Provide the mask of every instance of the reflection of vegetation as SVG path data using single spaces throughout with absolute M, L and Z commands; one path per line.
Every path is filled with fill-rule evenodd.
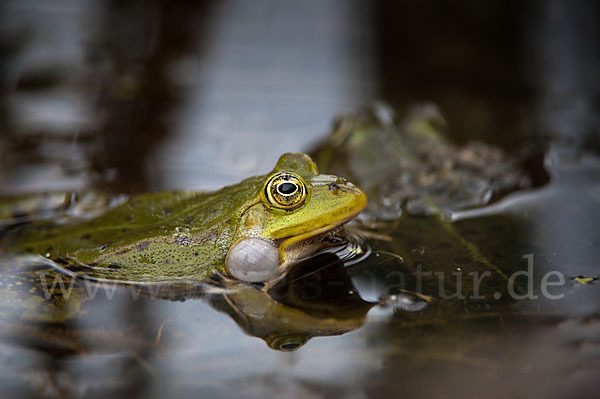
M 117 294 L 116 286 L 112 291 L 105 292 L 99 287 L 95 287 L 82 281 L 78 281 L 57 272 L 48 261 L 31 258 L 5 257 L 0 260 L 0 318 L 2 320 L 0 334 L 3 338 L 64 354 L 86 352 L 92 349 L 105 351 L 121 347 L 135 347 L 139 348 L 152 346 L 153 336 L 148 340 L 139 334 L 132 334 L 114 327 L 111 323 L 98 325 L 98 314 L 101 310 L 102 300 L 108 298 L 123 299 L 123 293 Z
M 507 289 L 509 276 L 515 271 L 523 269 L 523 260 L 520 255 L 518 227 L 510 217 L 496 216 L 453 223 L 451 232 L 448 231 L 447 222 L 441 221 L 436 217 L 413 217 L 407 216 L 390 223 L 379 223 L 377 231 L 391 237 L 392 241 L 378 240 L 371 240 L 373 253 L 369 259 L 351 269 L 351 273 L 356 279 L 364 281 L 370 279 L 376 281 L 382 287 L 407 289 L 440 299 L 458 299 L 466 309 L 476 309 L 481 307 L 496 308 L 510 303 Z M 494 299 L 494 294 L 500 295 L 500 300 Z M 516 292 L 520 292 L 522 287 L 516 286 Z
M 135 303 L 135 320 L 123 321 L 122 316 L 127 319 L 128 297 L 113 291 L 114 299 L 120 306 L 119 312 L 110 309 L 104 292 L 100 291 L 95 300 L 91 299 L 84 283 L 59 274 L 43 262 L 18 262 L 13 258 L 2 258 L 0 262 L 0 342 L 9 343 L 19 356 L 10 365 L 15 370 L 28 370 L 14 381 L 44 397 L 75 397 L 82 384 L 92 381 L 91 376 L 74 374 L 69 366 L 75 361 L 84 362 L 92 352 L 119 354 L 113 361 L 113 367 L 123 368 L 117 377 L 111 377 L 109 373 L 93 373 L 93 381 L 104 386 L 126 386 L 134 387 L 147 380 L 152 370 L 147 360 L 159 347 L 160 328 L 154 327 L 146 315 L 144 297 Z M 29 348 L 27 352 L 18 348 Z M 10 351 L 3 349 L 3 355 Z
M 385 373 L 388 378 L 394 375 L 416 372 L 425 374 L 437 367 L 464 368 L 472 371 L 473 375 L 480 373 L 495 373 L 510 370 L 518 372 L 526 372 L 529 365 L 519 354 L 513 353 L 513 344 L 526 334 L 530 334 L 531 325 L 538 323 L 556 323 L 564 319 L 558 315 L 535 312 L 518 312 L 510 314 L 503 312 L 482 312 L 471 314 L 449 309 L 444 305 L 434 305 L 421 314 L 407 314 L 399 315 L 374 331 L 372 351 L 381 353 L 386 364 Z M 449 313 L 454 315 L 448 318 Z
M 180 99 L 180 94 L 169 74 L 169 68 L 181 57 L 193 52 L 197 55 L 201 53 L 202 42 L 197 41 L 198 30 L 204 29 L 203 18 L 210 14 L 205 11 L 213 6 L 211 1 L 174 4 L 166 0 L 153 0 L 142 4 L 110 1 L 102 14 L 102 23 L 97 32 L 96 43 L 89 50 L 92 69 L 91 76 L 99 89 L 97 107 L 105 117 L 101 122 L 102 141 L 103 147 L 97 155 L 103 169 L 116 168 L 116 183 L 120 192 L 143 191 L 147 180 L 144 159 L 160 141 L 170 134 L 170 125 L 166 122 L 167 116 Z

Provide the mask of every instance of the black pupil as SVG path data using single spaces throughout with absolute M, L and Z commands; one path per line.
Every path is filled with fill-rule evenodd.
M 279 185 L 278 185 L 277 189 L 280 193 L 284 195 L 288 195 L 293 193 L 297 190 L 297 186 L 294 183 L 286 182 Z
M 286 343 L 281 345 L 281 349 L 286 350 L 293 350 L 299 347 L 299 344 L 297 343 Z

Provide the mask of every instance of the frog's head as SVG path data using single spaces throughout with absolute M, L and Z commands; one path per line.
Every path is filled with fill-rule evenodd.
M 301 153 L 288 153 L 281 156 L 277 164 L 271 173 L 265 176 L 263 184 L 256 200 L 244 212 L 234 242 L 227 255 L 226 264 L 229 274 L 240 280 L 252 282 L 261 281 L 272 281 L 283 275 L 288 268 L 300 259 L 313 253 L 319 244 L 317 237 L 332 230 L 357 216 L 367 203 L 366 195 L 357 187 L 343 178 L 331 175 L 320 174 L 310 157 Z

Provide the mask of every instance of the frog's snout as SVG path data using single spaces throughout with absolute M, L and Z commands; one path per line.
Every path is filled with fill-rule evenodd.
M 264 239 L 253 237 L 240 240 L 234 244 L 227 254 L 226 261 L 226 266 L 228 271 L 231 276 L 239 280 L 247 282 L 261 282 L 271 280 L 277 277 L 280 260 L 277 248 L 270 242 Z

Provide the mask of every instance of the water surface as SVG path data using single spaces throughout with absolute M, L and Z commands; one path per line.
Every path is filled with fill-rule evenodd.
M 8 1 L 1 4 L 1 93 L 0 179 L 3 193 L 92 188 L 127 194 L 180 188 L 212 189 L 270 169 L 282 151 L 308 151 L 326 134 L 335 116 L 382 98 L 400 110 L 423 100 L 438 103 L 457 144 L 476 139 L 499 145 L 513 155 L 531 145 L 545 154 L 543 169 L 551 178 L 546 184 L 507 196 L 489 207 L 457 215 L 450 230 L 435 217 L 408 217 L 378 225 L 374 232 L 392 240 L 370 238 L 371 256 L 349 268 L 325 254 L 326 269 L 304 264 L 307 277 L 252 301 L 191 290 L 166 297 L 141 294 L 126 287 L 81 285 L 89 297 L 78 317 L 57 323 L 30 320 L 19 330 L 20 321 L 3 324 L 0 345 L 0 396 L 83 397 L 127 396 L 316 397 L 527 397 L 594 397 L 599 359 L 598 281 L 583 284 L 577 277 L 598 278 L 600 261 L 598 124 L 598 64 L 597 6 L 590 2 L 512 2 L 502 7 L 466 1 L 452 7 L 423 2 L 393 6 L 385 2 L 238 2 L 204 2 L 197 6 L 158 1 L 125 5 L 110 1 L 63 2 Z M 266 342 L 291 334 L 315 336 L 291 353 L 272 349 Z M 485 274 L 476 295 L 471 273 Z M 10 281 L 10 263 L 0 271 Z M 454 295 L 460 285 L 465 298 Z

